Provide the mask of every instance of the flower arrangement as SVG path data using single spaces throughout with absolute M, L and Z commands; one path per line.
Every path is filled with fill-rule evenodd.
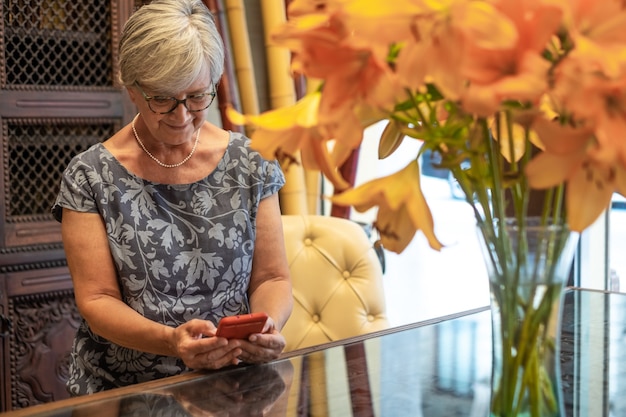
M 545 189 L 543 217 L 564 218 L 572 230 L 581 231 L 594 222 L 609 205 L 613 192 L 626 193 L 626 9 L 622 1 L 568 0 L 395 0 L 391 3 L 372 0 L 295 0 L 290 3 L 288 21 L 271 35 L 272 41 L 293 51 L 292 72 L 320 81 L 320 88 L 306 95 L 294 105 L 255 115 L 241 115 L 230 108 L 229 117 L 236 123 L 253 127 L 252 144 L 268 157 L 297 162 L 299 150 L 305 168 L 318 169 L 343 193 L 331 197 L 334 203 L 353 206 L 361 211 L 378 206 L 376 224 L 385 248 L 400 253 L 420 229 L 433 249 L 443 248 L 435 234 L 431 212 L 420 188 L 419 157 L 398 172 L 351 189 L 337 169 L 360 145 L 365 127 L 385 119 L 389 122 L 379 142 L 379 158 L 389 156 L 403 140 L 423 140 L 422 151 L 428 149 L 441 155 L 441 166 L 451 170 L 474 208 L 479 223 L 506 217 L 525 218 L 532 204 L 532 189 Z
M 292 72 L 319 82 L 319 87 L 291 106 L 249 116 L 228 109 L 232 122 L 253 127 L 252 145 L 267 157 L 287 162 L 301 160 L 305 168 L 319 169 L 340 192 L 331 197 L 334 203 L 353 206 L 360 212 L 377 206 L 376 226 L 385 248 L 400 254 L 420 229 L 433 249 L 443 248 L 435 233 L 432 214 L 420 186 L 420 153 L 427 149 L 439 156 L 441 167 L 451 170 L 473 210 L 482 235 L 490 281 L 494 342 L 491 416 L 560 416 L 558 372 L 548 370 L 546 355 L 558 355 L 558 340 L 552 320 L 559 309 L 560 295 L 573 255 L 570 231 L 581 232 L 595 221 L 609 205 L 614 191 L 626 196 L 626 5 L 618 0 L 292 0 L 288 10 L 289 20 L 272 34 L 271 41 L 292 51 Z M 424 142 L 414 160 L 394 174 L 351 188 L 337 170 L 360 144 L 366 127 L 383 120 L 387 123 L 379 142 L 379 158 L 390 156 L 404 139 Z M 536 221 L 544 227 L 533 237 Z

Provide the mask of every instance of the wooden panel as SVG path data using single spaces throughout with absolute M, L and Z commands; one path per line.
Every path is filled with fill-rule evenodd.
M 60 224 L 53 219 L 50 210 L 59 187 L 61 174 L 73 156 L 95 143 L 106 139 L 132 119 L 136 110 L 117 81 L 117 52 L 121 29 L 134 9 L 134 0 L 40 0 L 0 2 L 0 127 L 0 412 L 66 398 L 65 382 L 68 370 L 68 355 L 80 318 L 75 305 L 71 282 L 61 243 Z
M 56 243 L 61 241 L 61 231 L 60 224 L 56 221 L 44 221 L 36 223 L 15 223 L 6 225 L 4 235 L 5 239 L 4 246 L 22 246 L 34 244 L 51 243 Z
M 72 284 L 69 272 L 66 267 L 59 267 L 57 268 L 52 268 L 33 270 L 22 272 L 5 274 L 3 278 L 7 289 L 7 296 L 10 298 L 48 293 L 51 292 L 72 290 Z
M 69 356 L 75 332 L 80 322 L 80 317 L 75 305 L 72 290 L 14 297 L 9 299 L 9 317 L 12 323 L 9 341 L 10 358 L 9 365 L 11 376 L 11 410 L 62 399 L 70 397 L 65 388 L 69 366 Z M 41 280 L 46 281 L 42 275 Z
M 10 373 L 3 370 L 8 369 L 9 360 L 8 337 L 10 329 L 9 327 L 8 310 L 8 299 L 6 295 L 5 282 L 4 278 L 0 278 L 0 412 L 4 411 L 8 409 L 8 397 L 10 394 Z
M 123 114 L 122 97 L 121 91 L 97 92 L 66 92 L 62 93 L 45 91 L 4 91 L 0 97 L 0 106 L 2 117 L 34 117 L 38 118 L 47 117 L 67 117 L 73 113 L 82 117 L 94 117 L 98 118 L 109 117 L 121 118 Z

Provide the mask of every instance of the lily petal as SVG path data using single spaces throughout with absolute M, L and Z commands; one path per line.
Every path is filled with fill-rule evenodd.
M 435 236 L 433 218 L 420 187 L 420 176 L 418 164 L 413 161 L 402 170 L 394 174 L 368 182 L 358 187 L 344 192 L 330 198 L 334 203 L 342 205 L 352 205 L 358 212 L 364 212 L 375 206 L 379 207 L 375 226 L 379 230 L 383 244 L 387 249 L 399 253 L 408 245 L 417 230 L 422 231 L 433 249 L 440 250 L 443 246 Z
M 596 221 L 598 218 L 610 204 L 614 188 L 607 186 L 600 186 L 593 181 L 593 177 L 588 170 L 580 169 L 573 175 L 568 183 L 568 191 L 566 197 L 567 217 L 570 228 L 574 231 L 581 232 Z
M 562 157 L 554 154 L 546 153 L 541 153 L 533 158 L 525 167 L 525 174 L 531 188 L 540 189 L 546 189 L 562 183 L 572 175 L 581 164 L 584 157 L 583 153 L 577 154 L 573 154 L 572 157 Z

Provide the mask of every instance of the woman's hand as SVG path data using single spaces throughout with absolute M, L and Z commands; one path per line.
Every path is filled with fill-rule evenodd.
M 238 357 L 244 352 L 237 343 L 229 342 L 226 338 L 215 337 L 216 326 L 209 321 L 194 319 L 175 328 L 172 345 L 177 356 L 181 358 L 188 367 L 194 369 L 206 369 L 215 370 L 230 365 L 239 363 Z
M 264 363 L 272 360 L 278 358 L 283 351 L 286 345 L 286 340 L 277 329 L 272 318 L 268 317 L 263 333 L 257 333 L 252 335 L 246 340 L 230 340 L 228 345 L 233 345 L 240 349 L 241 353 L 237 354 L 238 359 L 246 363 Z

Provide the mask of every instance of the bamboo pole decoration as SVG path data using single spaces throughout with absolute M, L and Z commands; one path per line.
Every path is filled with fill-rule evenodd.
M 269 39 L 273 29 L 286 21 L 286 12 L 284 0 L 262 0 L 261 3 L 264 28 L 270 92 L 270 103 L 273 109 L 295 104 L 295 89 L 293 79 L 290 75 L 290 52 L 286 49 L 272 45 Z M 286 183 L 280 192 L 282 214 L 308 214 L 304 171 L 301 164 L 292 164 L 287 167 L 283 167 L 285 171 Z
M 320 171 L 316 170 L 304 169 L 304 179 L 306 194 L 307 213 L 312 214 L 322 214 L 321 193 L 321 175 Z
M 321 198 L 322 192 L 322 186 L 323 176 L 319 170 L 304 169 L 306 194 L 308 213 L 315 214 L 323 214 L 324 212 Z M 298 99 L 307 93 L 311 93 L 317 90 L 321 83 L 319 80 L 315 80 L 301 76 L 297 77 L 295 82 Z
M 224 15 L 224 7 L 221 0 L 203 0 L 204 3 L 214 16 L 216 22 L 216 26 L 224 42 L 225 55 L 224 72 L 217 89 L 218 101 L 218 106 L 223 129 L 239 132 L 243 132 L 243 127 L 233 124 L 226 115 L 226 108 L 230 106 L 236 109 L 240 109 L 236 78 L 233 69 L 232 59 L 233 55 L 226 18 Z
M 238 82 L 242 107 L 242 112 L 246 114 L 259 114 L 259 109 L 258 94 L 254 74 L 251 50 L 248 27 L 246 19 L 244 5 L 242 0 L 226 0 L 226 10 L 230 31 L 230 35 L 233 45 L 232 52 L 233 50 L 235 72 Z
M 278 108 L 294 104 L 295 100 L 295 89 L 293 77 L 290 74 L 290 66 L 291 56 L 289 51 L 285 48 L 273 45 L 270 40 L 270 36 L 273 30 L 286 21 L 286 12 L 283 0 L 261 0 L 263 22 L 265 33 L 265 42 L 268 67 L 268 75 L 270 87 L 270 99 L 272 108 Z

